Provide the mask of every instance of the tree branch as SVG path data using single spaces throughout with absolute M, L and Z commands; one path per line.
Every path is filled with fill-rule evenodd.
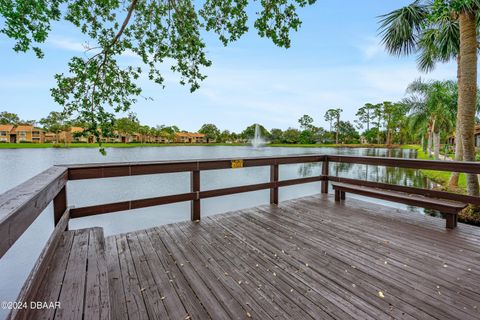
M 123 33 L 127 26 L 134 11 L 137 4 L 138 0 L 132 0 L 132 2 L 130 6 L 126 17 L 122 25 L 112 42 L 109 47 L 112 47 L 119 39 Z

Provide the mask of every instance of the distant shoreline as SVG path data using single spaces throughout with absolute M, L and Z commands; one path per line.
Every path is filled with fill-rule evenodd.
M 304 148 L 321 148 L 325 147 L 336 148 L 401 148 L 408 149 L 412 148 L 411 146 L 393 145 L 388 146 L 381 144 L 267 144 L 263 147 L 281 147 Z M 125 148 L 148 147 L 165 147 L 188 146 L 197 147 L 201 146 L 205 147 L 226 146 L 250 146 L 250 144 L 228 143 L 191 144 L 173 143 L 166 144 L 144 143 L 106 143 L 101 146 L 107 148 Z M 73 148 L 98 148 L 100 145 L 93 143 L 71 143 L 67 145 L 62 144 L 40 143 L 0 143 L 0 149 L 24 149 L 47 148 L 66 148 L 64 149 Z

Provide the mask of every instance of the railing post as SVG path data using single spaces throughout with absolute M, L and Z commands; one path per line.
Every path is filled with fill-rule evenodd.
M 67 208 L 67 203 L 66 184 L 55 197 L 53 201 L 54 221 L 54 225 L 56 226 L 60 220 Z
M 275 187 L 271 188 L 270 191 L 270 203 L 278 205 L 279 200 L 278 191 L 278 187 L 277 183 L 279 179 L 279 166 L 278 164 L 274 164 L 270 166 L 270 182 L 271 182 L 275 183 Z
M 199 170 L 195 170 L 191 172 L 191 192 L 195 192 L 196 193 L 195 198 L 191 203 L 191 221 L 196 221 L 200 220 L 201 213 L 200 212 L 200 201 L 199 197 L 200 185 L 200 172 Z
M 329 169 L 329 163 L 328 158 L 326 155 L 322 166 L 322 176 L 326 179 L 328 179 Z M 321 186 L 321 193 L 328 193 L 328 180 L 323 180 Z

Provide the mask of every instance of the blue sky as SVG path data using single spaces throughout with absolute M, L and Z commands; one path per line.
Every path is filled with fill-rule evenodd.
M 259 38 L 253 28 L 239 41 L 225 48 L 218 40 L 210 36 L 206 37 L 209 57 L 214 65 L 205 71 L 208 76 L 199 90 L 191 94 L 187 88 L 178 84 L 178 75 L 166 74 L 166 89 L 161 88 L 146 81 L 141 81 L 145 96 L 153 97 L 153 101 L 140 101 L 132 108 L 142 123 L 154 126 L 158 124 L 177 124 L 181 129 L 197 131 L 203 123 L 214 123 L 221 129 L 227 129 L 239 132 L 252 123 L 261 123 L 269 129 L 276 128 L 298 127 L 297 119 L 304 114 L 310 114 L 314 119 L 316 125 L 327 126 L 323 118 L 326 110 L 330 108 L 343 108 L 343 119 L 353 121 L 357 109 L 368 102 L 394 101 L 402 99 L 407 84 L 419 77 L 441 79 L 455 79 L 456 72 L 454 63 L 439 65 L 435 71 L 428 74 L 422 74 L 417 71 L 414 57 L 389 57 L 380 45 L 377 34 L 378 22 L 377 16 L 409 3 L 409 1 L 386 1 L 380 0 L 348 1 L 318 0 L 314 6 L 301 10 L 302 28 L 292 36 L 292 47 L 288 50 L 276 47 L 267 39 Z M 47 115 L 49 111 L 62 109 L 50 97 L 50 88 L 54 86 L 53 74 L 67 71 L 67 62 L 74 55 L 82 54 L 84 38 L 70 25 L 64 23 L 56 25 L 43 47 L 47 56 L 42 60 L 36 59 L 33 54 L 16 54 L 11 49 L 12 43 L 3 37 L 0 41 L 2 56 L 0 67 L 0 111 L 6 110 L 17 113 L 24 119 L 39 119 Z M 137 61 L 135 57 L 127 57 L 133 64 Z

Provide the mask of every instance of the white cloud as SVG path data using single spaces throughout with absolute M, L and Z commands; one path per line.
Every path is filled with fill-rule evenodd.
M 87 42 L 81 42 L 77 40 L 68 38 L 53 37 L 49 39 L 49 43 L 56 48 L 74 52 L 85 53 L 88 51 L 89 53 L 94 54 L 99 52 L 99 49 L 96 48 L 96 45 L 93 45 Z M 121 56 L 126 57 L 133 58 L 131 57 L 139 58 L 131 49 L 126 49 Z
M 380 44 L 379 39 L 374 37 L 370 37 L 366 38 L 362 38 L 362 40 L 360 43 L 357 47 L 362 53 L 365 60 L 372 60 L 372 59 L 377 57 L 384 53 L 385 51 L 384 47 Z
M 168 119 L 162 121 L 167 122 L 171 119 L 181 119 L 172 122 L 191 122 L 193 130 L 207 120 L 213 122 L 218 119 L 220 126 L 235 130 L 239 130 L 254 122 L 261 122 L 269 128 L 275 127 L 286 128 L 290 126 L 298 126 L 297 119 L 304 114 L 310 114 L 318 125 L 326 126 L 323 115 L 328 108 L 338 107 L 344 109 L 343 118 L 352 121 L 358 108 L 368 102 L 397 101 L 403 98 L 406 86 L 419 76 L 438 79 L 450 79 L 455 77 L 455 66 L 450 64 L 441 66 L 434 72 L 426 75 L 419 73 L 411 61 L 399 61 L 398 63 L 379 66 L 359 65 L 323 68 L 297 69 L 293 68 L 269 69 L 250 67 L 213 67 L 207 71 L 208 77 L 197 92 L 193 94 L 187 94 L 188 89 L 169 82 L 165 91 L 156 90 L 152 84 L 144 86 L 146 95 L 152 95 L 155 100 L 164 103 L 174 103 L 176 108 L 163 116 Z M 191 110 L 191 116 L 187 119 L 177 110 Z
M 49 43 L 53 46 L 60 49 L 77 52 L 85 52 L 88 48 L 89 47 L 87 43 L 83 43 L 67 38 L 65 38 L 53 37 L 49 39 Z

